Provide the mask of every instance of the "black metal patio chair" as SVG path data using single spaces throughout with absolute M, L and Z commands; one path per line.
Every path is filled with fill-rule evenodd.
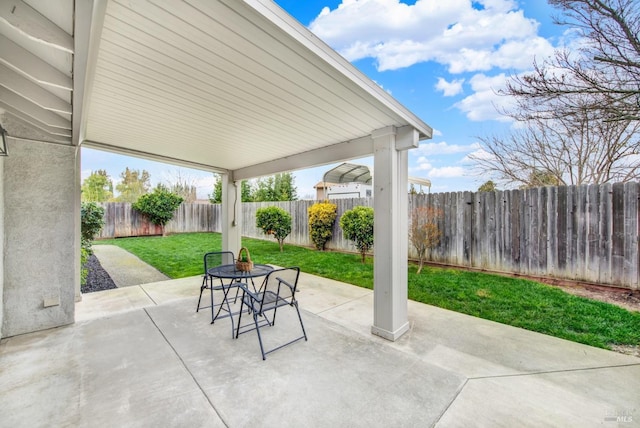
M 226 302 L 214 303 L 214 291 L 221 290 L 227 294 L 229 287 L 237 287 L 238 283 L 232 280 L 226 283 L 222 279 L 213 277 L 210 273 L 210 269 L 220 266 L 234 263 L 234 254 L 230 251 L 222 251 L 218 252 L 209 252 L 204 255 L 204 275 L 202 283 L 196 312 L 202 309 L 211 308 L 211 323 L 213 324 Z M 210 305 L 206 306 L 201 306 L 202 295 L 205 289 L 210 289 Z M 239 288 L 236 292 L 236 300 L 238 296 Z
M 241 308 L 236 333 L 236 339 L 241 334 L 251 331 L 256 330 L 259 342 L 263 360 L 267 359 L 266 355 L 302 339 L 308 340 L 295 295 L 300 271 L 298 267 L 291 267 L 271 271 L 265 278 L 260 288 L 257 292 L 250 289 L 248 285 L 243 283 L 239 285 L 243 292 L 241 302 Z M 273 327 L 275 323 L 277 310 L 284 305 L 295 308 L 302 331 L 302 335 L 269 350 L 265 350 L 260 330 L 264 326 Z M 253 322 L 242 326 L 241 319 L 245 305 L 253 317 Z M 268 312 L 272 312 L 272 318 L 268 317 Z

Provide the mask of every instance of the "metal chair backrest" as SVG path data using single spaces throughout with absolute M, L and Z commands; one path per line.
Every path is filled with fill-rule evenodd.
M 261 313 L 265 310 L 270 310 L 274 307 L 282 306 L 286 304 L 292 304 L 295 299 L 295 294 L 300 271 L 299 267 L 288 267 L 290 268 L 277 269 L 270 272 L 266 277 L 258 293 L 262 298 L 260 304 L 260 308 L 259 312 Z
M 204 255 L 204 273 L 206 274 L 209 269 L 217 266 L 234 263 L 234 253 L 230 251 L 221 251 L 217 252 L 209 252 Z

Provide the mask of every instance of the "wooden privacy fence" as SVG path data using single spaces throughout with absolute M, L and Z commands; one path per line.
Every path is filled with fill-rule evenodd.
M 105 210 L 104 220 L 105 224 L 98 238 L 112 238 L 153 235 L 162 235 L 162 229 L 158 226 L 152 224 L 143 216 L 132 208 L 131 203 L 118 203 L 114 202 L 100 204 Z M 167 233 L 206 232 L 221 232 L 220 207 L 209 204 L 186 204 L 182 203 L 177 209 L 172 220 L 165 227 Z
M 410 200 L 410 209 L 419 206 L 431 206 L 443 212 L 438 225 L 443 234 L 440 245 L 431 252 L 429 260 L 448 264 L 530 275 L 536 275 L 606 284 L 638 289 L 640 256 L 639 245 L 639 220 L 638 201 L 640 196 L 638 183 L 548 187 L 518 190 L 476 193 L 467 192 L 434 194 L 423 196 L 413 196 Z
M 440 244 L 428 253 L 428 260 L 444 264 L 528 275 L 544 276 L 612 285 L 633 289 L 640 288 L 639 212 L 640 184 L 635 183 L 553 187 L 478 193 L 466 192 L 409 195 L 409 214 L 416 207 L 431 207 L 442 213 L 437 222 L 442 235 Z M 255 214 L 258 208 L 277 205 L 292 214 L 292 231 L 285 243 L 313 247 L 309 235 L 307 210 L 315 201 L 242 203 L 242 236 L 269 239 L 255 225 Z M 166 227 L 168 233 L 199 232 L 221 232 L 220 206 L 207 204 L 182 204 Z M 158 234 L 162 232 L 145 221 L 125 203 L 105 203 L 105 225 L 100 238 Z M 334 226 L 333 237 L 325 246 L 329 249 L 355 251 L 353 244 L 345 239 L 339 226 L 339 217 L 346 211 L 358 205 L 373 206 L 372 198 L 331 200 L 337 205 L 338 217 Z M 415 250 L 409 243 L 409 258 L 417 258 Z

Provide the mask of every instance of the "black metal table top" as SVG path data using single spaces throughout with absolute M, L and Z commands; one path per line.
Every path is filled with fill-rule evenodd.
M 252 278 L 266 275 L 274 269 L 272 266 L 261 264 L 254 264 L 253 268 L 249 271 L 242 271 L 237 269 L 235 264 L 224 265 L 218 266 L 208 269 L 207 273 L 210 275 L 218 278 L 233 279 Z

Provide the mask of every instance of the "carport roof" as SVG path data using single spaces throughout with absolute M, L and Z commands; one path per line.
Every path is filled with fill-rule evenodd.
M 42 110 L 49 115 L 58 115 L 51 129 L 64 130 L 54 134 L 59 142 L 93 147 L 222 172 L 233 171 L 238 179 L 340 161 L 371 154 L 370 133 L 388 127 L 410 127 L 416 130 L 419 139 L 431 138 L 431 128 L 270 0 L 154 0 L 146 1 L 98 0 L 93 2 L 76 2 L 73 47 L 73 94 L 65 94 L 65 85 L 34 79 L 28 65 L 22 65 L 8 57 L 2 59 L 15 73 L 52 92 L 62 92 L 62 106 L 44 107 L 21 92 L 20 85 L 3 85 L 6 89 L 29 101 L 24 109 L 19 102 L 8 111 L 27 121 Z M 51 39 L 46 31 L 34 37 L 49 48 L 49 56 L 68 56 L 70 47 L 67 38 Z M 61 21 L 53 8 L 38 11 L 49 24 Z M 20 41 L 19 32 L 11 37 L 27 51 L 49 62 L 53 62 Z M 21 9 L 30 7 L 20 1 L 12 1 Z M 65 129 L 64 120 L 69 123 L 70 136 Z M 1 18 L 11 19 L 6 9 Z M 66 112 L 73 103 L 72 117 Z M 70 73 L 63 69 L 59 79 Z
M 323 177 L 323 181 L 326 183 L 350 183 L 355 182 L 360 183 L 371 184 L 372 180 L 372 175 L 368 166 L 348 163 L 343 163 L 326 172 Z

